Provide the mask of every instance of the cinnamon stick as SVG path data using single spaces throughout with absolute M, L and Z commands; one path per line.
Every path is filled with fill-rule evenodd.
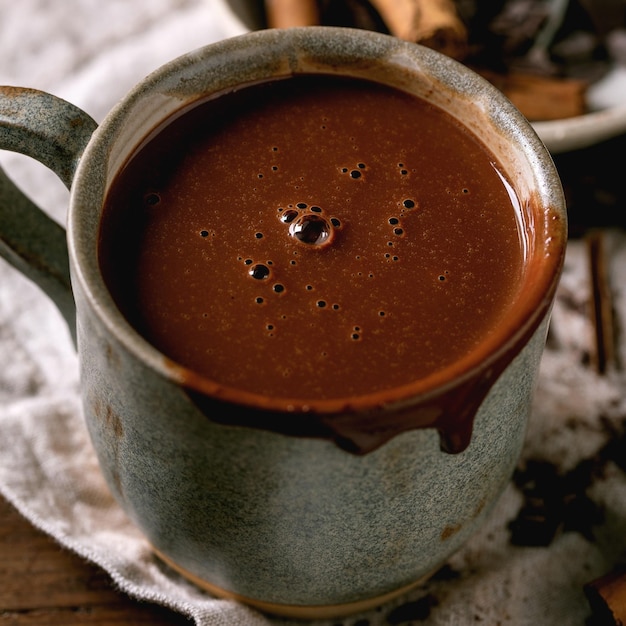
M 615 358 L 615 343 L 612 296 L 607 263 L 607 256 L 604 238 L 602 231 L 592 231 L 586 237 L 588 249 L 591 284 L 591 311 L 594 328 L 596 350 L 594 356 L 596 371 L 600 374 L 605 374 L 614 362 Z
M 370 0 L 372 5 L 378 12 L 392 35 L 404 40 L 415 42 L 435 49 L 449 56 L 459 59 L 465 55 L 467 44 L 467 30 L 459 17 L 453 0 Z
M 531 121 L 564 119 L 584 114 L 586 110 L 585 96 L 587 88 L 587 83 L 581 80 L 546 77 L 517 71 L 512 71 L 506 74 L 499 74 L 478 68 L 475 70 L 488 80 L 504 93 L 519 110 Z
M 265 0 L 265 5 L 266 21 L 269 28 L 283 28 L 318 25 L 320 21 L 319 9 L 316 0 Z
M 626 572 L 622 570 L 615 570 L 585 585 L 584 590 L 594 617 L 598 624 L 605 624 L 609 626 L 622 626 L 626 624 Z

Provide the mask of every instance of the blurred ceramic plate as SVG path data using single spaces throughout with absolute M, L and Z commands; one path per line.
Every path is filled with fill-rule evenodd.
M 551 152 L 558 153 L 588 147 L 626 132 L 626 68 L 618 67 L 609 73 L 600 81 L 591 86 L 587 95 L 587 103 L 591 112 L 581 116 L 554 121 L 534 122 L 533 127 Z
M 617 136 L 626 132 L 626 67 L 618 67 L 606 75 L 602 80 L 591 86 L 587 95 L 587 103 L 590 110 L 588 114 L 565 119 L 536 122 L 532 123 L 537 133 L 550 151 L 554 154 L 585 148 Z M 264 27 L 264 20 L 259 0 L 224 0 L 244 29 L 255 30 Z

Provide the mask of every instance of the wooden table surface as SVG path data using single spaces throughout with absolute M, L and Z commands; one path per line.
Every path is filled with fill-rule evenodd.
M 192 624 L 186 618 L 165 608 L 136 601 L 116 590 L 108 575 L 102 570 L 62 547 L 46 535 L 35 528 L 8 502 L 0 496 L 0 625 L 5 626 L 73 626 L 78 625 L 119 626 L 149 624 L 153 626 Z

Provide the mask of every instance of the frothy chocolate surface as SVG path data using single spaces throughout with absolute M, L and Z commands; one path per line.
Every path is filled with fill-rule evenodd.
M 306 76 L 249 86 L 199 104 L 157 130 L 129 162 L 113 184 L 104 212 L 99 253 L 104 276 L 118 305 L 136 329 L 168 357 L 221 384 L 272 397 L 319 399 L 359 396 L 410 383 L 459 359 L 480 344 L 507 312 L 519 288 L 524 266 L 518 215 L 503 174 L 486 148 L 448 115 L 410 94 L 360 80 Z

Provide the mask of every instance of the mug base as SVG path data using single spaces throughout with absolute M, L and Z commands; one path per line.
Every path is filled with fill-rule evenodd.
M 310 620 L 335 619 L 370 610 L 406 593 L 428 580 L 432 574 L 424 576 L 409 584 L 389 592 L 374 597 L 347 603 L 327 605 L 298 605 L 269 602 L 252 598 L 224 589 L 201 578 L 182 567 L 152 546 L 155 554 L 170 567 L 200 588 L 219 598 L 238 601 L 262 612 L 282 617 Z

